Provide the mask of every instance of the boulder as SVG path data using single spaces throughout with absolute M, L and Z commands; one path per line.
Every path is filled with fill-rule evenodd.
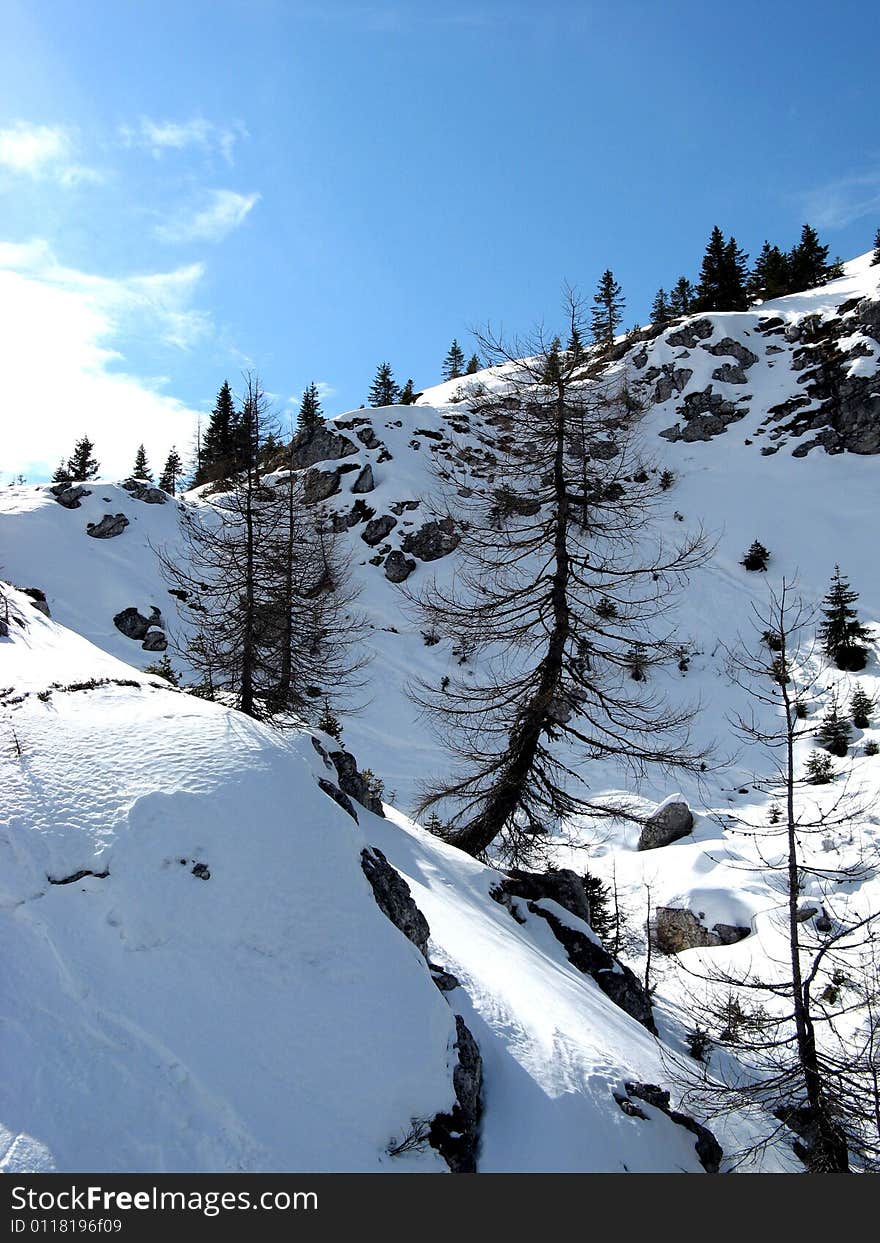
M 371 547 L 375 546 L 383 540 L 397 524 L 397 519 L 388 514 L 368 521 L 360 537 Z
M 518 870 L 508 872 L 504 887 L 513 896 L 534 901 L 544 898 L 552 900 L 585 922 L 590 923 L 590 907 L 583 879 L 570 869 L 562 868 L 540 873 L 534 873 Z
M 645 850 L 663 847 L 691 833 L 694 825 L 693 816 L 686 802 L 681 797 L 661 804 L 644 823 L 639 840 L 638 849 Z
M 165 651 L 168 645 L 167 638 L 161 629 L 155 628 L 148 631 L 142 643 L 142 648 L 147 651 Z
M 402 550 L 406 553 L 411 553 L 421 560 L 428 562 L 444 557 L 454 550 L 460 542 L 460 536 L 454 529 L 454 524 L 450 518 L 445 518 L 439 521 L 430 521 L 423 524 L 418 531 L 405 535 L 401 543 Z
M 386 578 L 393 583 L 400 583 L 406 580 L 416 567 L 416 560 L 406 557 L 404 553 L 398 550 L 392 550 L 385 559 L 384 568 Z
M 682 393 L 693 374 L 693 370 L 685 367 L 677 368 L 668 365 L 663 368 L 663 372 L 658 379 L 655 387 L 654 398 L 655 403 L 662 403 L 671 397 Z
M 351 489 L 352 492 L 358 494 L 371 492 L 375 489 L 375 484 L 371 465 L 368 462 L 360 471 Z
M 106 514 L 97 524 L 87 523 L 86 533 L 93 538 L 102 539 L 112 538 L 120 535 L 129 524 L 127 517 L 121 513 L 113 515 Z
M 713 380 L 730 384 L 743 385 L 747 383 L 748 379 L 742 367 L 736 364 L 723 363 L 723 365 L 713 370 L 712 375 Z
M 366 448 L 371 450 L 378 448 L 381 443 L 377 437 L 374 428 L 368 425 L 359 428 L 355 433 L 357 437 Z
M 32 606 L 42 613 L 47 617 L 51 617 L 50 611 L 46 595 L 42 590 L 34 587 L 20 587 L 16 589 L 31 599 Z
M 140 641 L 145 639 L 149 631 L 154 628 L 161 628 L 162 624 L 160 611 L 153 605 L 150 618 L 145 617 L 134 607 L 126 608 L 114 616 L 113 620 L 116 628 L 129 638 Z
M 750 929 L 733 925 L 717 924 L 710 931 L 694 913 L 684 908 L 668 907 L 657 907 L 655 914 L 655 926 L 652 939 L 657 949 L 666 954 L 676 954 L 692 948 L 706 948 L 733 944 L 750 935 Z

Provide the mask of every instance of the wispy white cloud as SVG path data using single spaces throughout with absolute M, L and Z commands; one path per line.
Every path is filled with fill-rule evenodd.
M 815 226 L 834 229 L 845 226 L 857 220 L 880 211 L 880 163 L 876 166 L 827 183 L 808 192 L 804 197 L 803 205 L 806 218 Z
M 152 335 L 157 329 L 166 341 L 184 348 L 210 330 L 209 318 L 188 306 L 203 271 L 198 264 L 170 272 L 115 279 L 64 267 L 44 241 L 18 245 L 0 243 L 0 334 L 7 356 L 16 362 L 4 372 L 4 403 L 18 414 L 4 429 L 4 469 L 33 478 L 46 477 L 60 458 L 70 453 L 75 438 L 87 432 L 95 442 L 104 474 L 117 477 L 130 469 L 134 448 L 143 441 L 155 467 L 175 442 L 183 453 L 191 442 L 198 412 L 160 391 L 166 380 L 132 375 L 125 370 L 124 341 L 139 332 Z
M 229 190 L 214 190 L 209 192 L 207 204 L 195 210 L 187 210 L 157 227 L 156 234 L 161 240 L 174 243 L 200 241 L 218 242 L 242 224 L 261 197 L 258 193 L 245 195 Z
M 64 126 L 39 125 L 20 120 L 0 130 L 0 166 L 10 173 L 35 179 L 51 178 L 67 188 L 103 179 L 103 173 L 75 161 L 74 157 L 77 144 L 74 132 Z
M 237 142 L 248 137 L 248 132 L 243 123 L 237 121 L 229 125 L 218 125 L 198 115 L 186 121 L 156 120 L 142 116 L 136 125 L 123 125 L 119 127 L 119 137 L 126 147 L 140 147 L 150 151 L 157 160 L 170 151 L 182 151 L 194 148 L 209 154 L 216 152 L 231 166 L 234 159 L 234 149 Z

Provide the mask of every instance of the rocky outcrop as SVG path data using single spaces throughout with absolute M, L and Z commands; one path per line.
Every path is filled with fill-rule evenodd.
M 361 865 L 373 891 L 378 906 L 386 916 L 417 948 L 427 961 L 427 949 L 430 931 L 427 921 L 413 899 L 407 883 L 389 863 L 383 852 L 376 847 L 367 847 L 361 851 Z
M 154 628 L 162 629 L 162 622 L 160 610 L 153 605 L 150 617 L 144 617 L 134 606 L 124 609 L 113 617 L 114 624 L 126 637 L 139 641 L 145 639 L 149 631 Z
M 29 598 L 33 606 L 45 616 L 50 619 L 51 615 L 46 595 L 42 590 L 34 587 L 17 587 L 16 589 Z
M 703 345 L 702 348 L 711 354 L 717 356 L 729 356 L 735 358 L 737 362 L 744 370 L 749 368 L 758 362 L 758 356 L 741 342 L 728 336 L 723 338 L 717 343 L 711 346 Z
M 344 792 L 340 790 L 336 784 L 326 778 L 320 777 L 318 780 L 318 784 L 321 790 L 337 803 L 356 823 L 359 823 L 358 817 L 350 798 Z
M 336 770 L 339 786 L 342 791 L 377 816 L 385 818 L 381 798 L 373 792 L 357 766 L 356 758 L 349 752 L 342 750 L 328 752 L 328 757 Z
M 326 471 L 314 468 L 307 471 L 303 479 L 303 499 L 306 504 L 312 504 L 320 502 L 339 492 L 340 488 L 340 470 Z
M 143 480 L 129 478 L 120 485 L 136 499 L 148 504 L 164 504 L 168 498 L 162 490 Z
M 693 373 L 692 369 L 684 367 L 676 368 L 668 364 L 660 369 L 660 373 L 656 381 L 654 396 L 655 403 L 661 403 L 676 395 L 680 395 L 684 390 Z M 656 369 L 652 369 L 656 375 Z
M 316 426 L 301 430 L 294 437 L 289 450 L 285 450 L 287 458 L 292 460 L 295 467 L 299 469 L 311 466 L 321 461 L 334 460 L 348 456 L 358 451 L 357 446 L 349 438 L 334 431 L 322 422 Z
M 719 382 L 738 385 L 743 385 L 748 383 L 748 379 L 743 368 L 735 364 L 724 363 L 721 367 L 716 368 L 712 373 L 712 379 Z
M 401 543 L 402 552 L 412 554 L 422 561 L 429 562 L 446 556 L 456 548 L 460 541 L 460 535 L 456 532 L 451 518 L 445 518 L 438 521 L 430 521 L 423 524 L 418 531 L 405 535 Z
M 566 869 L 544 873 L 527 873 L 518 871 L 504 877 L 490 893 L 491 897 L 506 907 L 518 922 L 524 922 L 512 899 L 522 898 L 529 913 L 545 920 L 556 938 L 564 948 L 571 963 L 581 972 L 591 977 L 606 996 L 653 1034 L 656 1030 L 649 998 L 642 984 L 630 969 L 618 962 L 593 935 L 568 924 L 540 903 L 549 900 L 562 906 L 578 919 L 584 919 L 583 911 L 589 912 L 589 903 L 580 878 Z
M 475 1173 L 482 1105 L 482 1061 L 478 1045 L 462 1017 L 455 1014 L 456 1035 L 454 1046 L 456 1061 L 452 1077 L 456 1102 L 451 1111 L 435 1115 L 428 1129 L 428 1139 L 454 1173 Z M 430 931 L 427 921 L 413 899 L 408 885 L 377 847 L 367 847 L 361 853 L 361 864 L 380 910 L 418 949 L 428 963 L 427 950 Z M 459 985 L 455 977 L 428 962 L 433 982 L 444 995 Z
M 715 391 L 710 383 L 705 389 L 687 395 L 678 411 L 685 420 L 685 425 L 677 424 L 658 433 L 667 440 L 688 442 L 707 441 L 724 432 L 730 423 L 740 420 L 748 412 L 746 406 L 739 406 Z
M 453 1071 L 453 1086 L 457 1102 L 450 1113 L 439 1114 L 433 1119 L 429 1133 L 430 1142 L 439 1152 L 453 1173 L 475 1173 L 480 1119 L 482 1110 L 482 1061 L 478 1045 L 460 1015 L 455 1015 L 457 1063 Z
M 733 944 L 749 936 L 751 928 L 720 923 L 716 923 L 710 931 L 693 912 L 684 908 L 670 907 L 657 907 L 655 914 L 655 926 L 653 930 L 652 939 L 657 949 L 666 954 L 677 954 L 689 949 L 714 947 Z
M 98 523 L 88 523 L 86 527 L 86 533 L 93 538 L 102 539 L 112 538 L 121 534 L 129 524 L 127 517 L 121 513 L 113 515 L 106 514 Z
M 53 486 L 50 490 L 56 501 L 65 508 L 72 509 L 79 508 L 83 497 L 91 496 L 91 491 L 80 484 L 71 484 L 61 483 Z
M 683 1127 L 697 1137 L 694 1147 L 701 1164 L 707 1173 L 718 1173 L 723 1156 L 723 1150 L 714 1135 L 709 1129 L 689 1115 L 670 1109 L 670 1093 L 656 1085 L 630 1081 L 625 1083 L 626 1099 L 642 1101 L 662 1112 L 674 1123 Z M 631 1110 L 624 1110 L 632 1116 L 647 1117 L 643 1112 L 637 1111 L 634 1116 Z M 618 1103 L 622 1105 L 621 1097 L 616 1097 Z
M 704 317 L 690 322 L 667 334 L 665 340 L 668 345 L 694 349 L 699 342 L 712 336 L 714 329 L 712 322 Z
M 688 805 L 683 799 L 677 798 L 661 805 L 644 823 L 637 846 L 640 851 L 664 847 L 692 832 L 694 824 L 693 815 Z
M 398 550 L 393 550 L 388 554 L 384 564 L 385 577 L 392 583 L 400 583 L 406 580 L 416 567 L 416 560 L 406 557 L 404 553 Z

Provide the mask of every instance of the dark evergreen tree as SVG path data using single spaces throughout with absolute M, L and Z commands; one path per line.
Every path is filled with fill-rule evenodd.
M 879 227 L 875 234 L 874 243 L 874 249 L 871 262 L 872 266 L 880 264 L 880 229 Z
M 714 226 L 702 261 L 699 286 L 693 310 L 713 312 L 748 309 L 748 298 L 746 291 L 747 269 L 747 257 L 737 245 L 734 236 L 726 241 L 720 227 Z
M 622 321 L 622 314 L 625 304 L 621 287 L 615 280 L 611 270 L 607 269 L 600 279 L 596 293 L 593 298 L 593 308 L 591 318 L 591 330 L 595 342 L 607 348 L 612 345 L 618 329 Z
M 766 571 L 770 555 L 769 551 L 756 539 L 749 548 L 740 563 L 749 571 Z
M 443 362 L 442 375 L 444 381 L 460 378 L 464 372 L 465 364 L 464 354 L 456 339 L 453 339 L 451 346 Z
M 681 276 L 676 283 L 670 295 L 669 304 L 670 313 L 675 318 L 686 316 L 690 314 L 694 308 L 696 293 L 690 280 L 686 276 Z
M 792 291 L 799 291 L 822 285 L 839 275 L 837 265 L 828 263 L 828 245 L 822 245 L 817 232 L 808 224 L 803 224 L 800 241 L 790 252 L 789 258 Z
M 323 413 L 316 384 L 312 381 L 303 392 L 297 423 L 297 430 L 300 431 L 316 427 L 323 423 Z
M 666 325 L 673 317 L 673 313 L 668 300 L 665 290 L 661 287 L 657 292 L 653 301 L 650 312 L 651 322 L 657 325 Z
M 153 483 L 153 476 L 148 461 L 144 445 L 140 444 L 137 450 L 134 466 L 131 477 L 140 481 Z
M 870 726 L 875 705 L 873 699 L 858 685 L 851 697 L 850 706 L 850 713 L 852 722 L 857 728 L 864 729 Z
M 849 721 L 840 714 L 836 700 L 833 700 L 822 719 L 816 732 L 816 737 L 825 749 L 833 755 L 842 758 L 847 755 L 851 737 L 851 727 Z
M 393 377 L 392 368 L 386 361 L 379 365 L 375 377 L 368 394 L 368 406 L 375 408 L 398 404 L 400 391 Z
M 72 480 L 83 481 L 96 478 L 99 470 L 99 464 L 94 455 L 94 446 L 88 436 L 84 436 L 75 443 L 74 451 L 67 464 L 67 472 Z
M 824 598 L 822 611 L 824 619 L 819 628 L 818 636 L 825 654 L 841 669 L 855 672 L 865 667 L 866 655 L 864 645 L 870 638 L 870 631 L 859 622 L 857 612 L 853 606 L 859 598 L 858 593 L 852 590 L 848 580 L 841 575 L 840 567 L 836 565 L 829 591 Z
M 481 368 L 480 358 L 474 353 L 468 361 L 465 374 L 470 375 L 477 373 Z
M 404 405 L 414 404 L 416 395 L 414 391 L 413 381 L 410 377 L 400 392 L 399 399 L 399 404 Z
M 315 726 L 323 732 L 338 741 L 341 739 L 342 731 L 342 726 L 340 721 L 330 704 L 329 699 L 325 699 L 323 705 L 322 712 Z
M 72 477 L 66 463 L 62 460 L 59 464 L 54 473 L 51 480 L 52 483 L 71 483 Z
M 221 387 L 207 428 L 201 440 L 200 460 L 194 480 L 195 485 L 227 479 L 235 472 L 239 465 L 241 454 L 241 416 L 236 407 L 228 379 Z
M 176 494 L 178 481 L 183 473 L 183 464 L 176 448 L 172 447 L 168 455 L 159 480 L 159 487 L 173 495 Z
M 754 301 L 764 301 L 784 296 L 791 291 L 791 272 L 789 256 L 783 252 L 776 246 L 765 241 L 748 279 L 747 288 L 750 299 Z

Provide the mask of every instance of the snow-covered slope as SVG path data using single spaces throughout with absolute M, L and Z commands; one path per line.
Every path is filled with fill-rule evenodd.
M 10 632 L 0 642 L 4 680 L 16 689 L 3 692 L 2 823 L 3 1065 L 15 1068 L 0 1088 L 1 1164 L 5 1170 L 330 1170 L 445 1169 L 433 1147 L 391 1157 L 387 1147 L 411 1126 L 453 1106 L 454 1012 L 463 1015 L 482 1053 L 484 1112 L 479 1169 L 701 1171 L 692 1134 L 646 1103 L 639 1118 L 620 1109 L 627 1081 L 662 1083 L 668 1065 L 656 1040 L 571 964 L 542 919 L 517 920 L 489 894 L 499 876 L 396 816 L 386 822 L 358 806 L 358 824 L 316 784 L 325 767 L 307 733 L 281 737 L 231 711 L 187 696 L 133 670 L 40 614 L 20 593 L 7 593 Z M 406 878 L 432 929 L 431 957 L 460 981 L 444 994 L 434 986 L 424 958 L 379 910 L 359 863 L 363 848 L 378 845 Z

